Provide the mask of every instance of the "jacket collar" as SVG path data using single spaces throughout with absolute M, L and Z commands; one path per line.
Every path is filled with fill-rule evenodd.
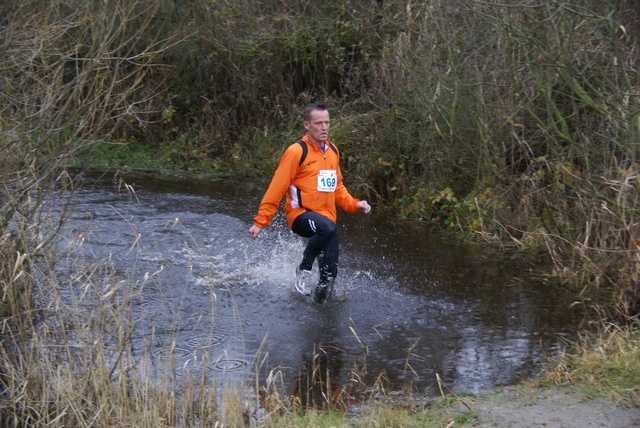
M 301 139 L 304 141 L 315 148 L 317 150 L 323 151 L 322 150 L 322 149 L 315 144 L 310 141 L 309 138 L 309 134 L 307 134 Z M 325 140 L 324 142 L 324 146 L 327 146 L 328 140 Z

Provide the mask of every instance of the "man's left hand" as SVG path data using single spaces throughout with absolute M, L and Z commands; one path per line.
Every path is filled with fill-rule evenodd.
M 363 200 L 362 200 L 357 203 L 357 208 L 358 212 L 366 214 L 369 214 L 371 210 L 371 207 L 367 201 Z

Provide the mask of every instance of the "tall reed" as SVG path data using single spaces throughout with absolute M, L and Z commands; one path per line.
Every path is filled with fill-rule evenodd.
M 389 51 L 371 65 L 381 82 L 387 82 L 386 91 L 375 100 L 378 107 L 350 124 L 339 136 L 347 141 L 348 168 L 357 170 L 372 198 L 398 206 L 402 214 L 434 222 L 522 248 L 541 248 L 553 259 L 556 276 L 578 288 L 612 287 L 616 296 L 632 294 L 638 302 L 638 278 L 635 270 L 638 204 L 636 147 L 640 139 L 638 53 L 637 10 L 628 2 L 574 4 L 570 2 L 519 3 L 458 1 L 413 5 L 396 21 L 402 30 L 383 46 Z
M 162 269 L 137 277 L 135 272 L 137 248 L 144 246 L 144 237 L 134 233 L 133 242 L 128 242 L 132 269 L 117 272 L 111 255 L 102 256 L 84 248 L 92 230 L 77 230 L 61 244 L 58 260 L 33 260 L 31 277 L 38 283 L 31 291 L 33 302 L 28 324 L 22 321 L 27 318 L 18 314 L 3 319 L 3 338 L 0 353 L 0 378 L 2 390 L 0 419 L 6 427 L 91 426 L 117 426 L 124 425 L 144 427 L 213 425 L 227 423 L 231 426 L 242 426 L 248 408 L 244 391 L 233 392 L 232 385 L 219 384 L 209 370 L 212 363 L 203 352 L 203 358 L 192 358 L 188 364 L 178 366 L 174 343 L 163 343 L 154 335 L 140 339 L 140 325 L 145 322 L 144 331 L 155 331 L 135 308 L 150 285 L 156 290 L 164 286 L 161 277 Z
M 2 392 L 2 426 L 69 426 L 112 425 L 115 420 L 142 426 L 145 418 L 151 418 L 147 426 L 161 426 L 175 420 L 178 412 L 170 401 L 153 415 L 144 412 L 152 394 L 172 398 L 174 385 L 155 385 L 141 373 L 133 374 L 129 372 L 131 320 L 127 315 L 128 296 L 121 283 L 114 280 L 107 267 L 88 259 L 76 259 L 78 270 L 66 277 L 61 276 L 57 251 L 61 231 L 73 208 L 73 193 L 79 184 L 78 177 L 64 171 L 68 161 L 82 147 L 115 134 L 122 124 L 145 126 L 144 113 L 158 108 L 153 104 L 163 68 L 157 60 L 183 36 L 166 29 L 157 21 L 158 3 L 153 1 L 76 2 L 62 0 L 54 1 L 3 2 L 0 8 L 2 16 L 0 60 L 0 184 L 0 283 L 2 287 L 0 373 Z M 103 304 L 95 307 L 81 299 L 74 304 L 60 297 L 64 288 L 79 289 Z M 206 401 L 211 392 L 207 389 L 197 395 Z M 135 398 L 144 393 L 144 399 Z
M 17 296 L 25 286 L 30 274 L 15 279 L 15 273 L 28 265 L 35 256 L 47 255 L 46 248 L 55 238 L 71 207 L 70 200 L 78 178 L 64 172 L 69 160 L 79 149 L 97 140 L 109 137 L 123 122 L 136 121 L 140 110 L 153 109 L 153 97 L 159 92 L 146 77 L 162 69 L 157 61 L 159 55 L 179 40 L 176 34 L 162 34 L 162 27 L 153 23 L 158 5 L 151 1 L 91 2 L 80 4 L 61 0 L 52 2 L 3 2 L 2 11 L 4 21 L 0 65 L 3 78 L 0 84 L 1 109 L 0 114 L 0 180 L 2 187 L 0 198 L 0 233 L 2 237 L 4 258 L 9 262 L 18 264 L 4 273 L 4 296 Z M 43 227 L 53 222 L 57 227 Z

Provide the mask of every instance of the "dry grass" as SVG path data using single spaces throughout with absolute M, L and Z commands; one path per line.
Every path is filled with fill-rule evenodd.
M 173 426 L 247 427 L 292 426 L 438 426 L 461 413 L 444 405 L 426 408 L 423 403 L 414 402 L 411 393 L 398 394 L 387 391 L 384 377 L 380 376 L 374 384 L 366 385 L 362 380 L 366 365 L 354 365 L 350 372 L 350 381 L 344 386 L 332 374 L 325 357 L 336 349 L 329 347 L 318 347 L 306 372 L 300 373 L 293 395 L 285 394 L 285 380 L 282 371 L 268 369 L 268 357 L 259 349 L 253 363 L 254 378 L 248 382 L 242 379 L 231 381 L 211 370 L 211 356 L 202 353 L 185 363 L 174 356 L 177 338 L 169 339 L 160 349 L 151 327 L 142 313 L 136 314 L 134 308 L 145 293 L 158 292 L 158 287 L 163 287 L 161 271 L 134 274 L 133 270 L 116 270 L 112 256 L 100 257 L 88 250 L 85 244 L 92 231 L 75 230 L 58 248 L 55 259 L 21 259 L 19 266 L 29 265 L 31 274 L 18 269 L 13 277 L 16 282 L 25 276 L 38 276 L 38 287 L 33 289 L 32 309 L 3 319 L 0 358 L 0 381 L 3 388 L 0 400 L 0 419 L 6 427 L 96 426 L 168 427 Z M 133 232 L 132 242 L 125 243 L 132 267 L 137 264 L 135 248 L 144 247 L 145 237 Z M 141 341 L 140 330 L 153 332 Z M 215 328 L 212 305 L 211 328 Z M 215 306 L 214 289 L 210 299 Z
M 638 387 L 638 381 L 640 377 L 640 330 L 638 325 L 624 326 L 603 322 L 596 332 L 583 333 L 579 340 L 573 344 L 569 352 L 558 357 L 557 361 L 548 369 L 542 381 L 562 386 L 573 385 L 619 404 L 629 406 L 640 406 L 640 391 Z
M 291 127 L 297 104 L 324 96 L 357 119 L 342 130 L 344 163 L 360 178 L 359 188 L 380 203 L 403 203 L 407 214 L 439 222 L 522 248 L 542 247 L 553 262 L 553 274 L 578 291 L 577 300 L 594 290 L 609 290 L 611 303 L 600 333 L 586 336 L 560 372 L 624 401 L 637 402 L 638 344 L 635 320 L 640 312 L 638 142 L 638 33 L 630 24 L 637 21 L 637 12 L 628 2 L 575 4 L 558 0 L 509 5 L 501 1 L 416 2 L 384 1 L 377 10 L 361 0 L 327 11 L 306 2 L 266 2 L 256 14 L 245 14 L 232 2 L 125 0 L 98 2 L 11 0 L 0 5 L 0 283 L 2 288 L 0 378 L 4 387 L 0 416 L 5 426 L 149 426 L 246 424 L 260 403 L 270 416 L 302 408 L 305 401 L 336 410 L 355 393 L 328 384 L 320 363 L 310 376 L 319 394 L 284 397 L 278 372 L 247 390 L 217 384 L 196 361 L 190 373 L 168 363 L 165 371 L 156 368 L 150 355 L 134 355 L 130 341 L 136 327 L 130 304 L 154 277 L 119 279 L 108 262 L 83 255 L 81 234 L 66 269 L 61 272 L 55 242 L 73 208 L 72 195 L 79 181 L 63 169 L 75 152 L 100 140 L 127 140 L 152 135 L 171 136 L 175 127 L 195 128 L 180 150 L 211 153 L 221 124 L 236 138 L 232 155 L 252 169 L 275 153 L 268 125 Z M 200 29 L 198 43 L 173 48 L 192 34 L 175 17 L 189 15 Z M 265 135 L 265 149 L 257 151 L 253 139 L 238 137 L 240 129 L 250 129 L 250 135 Z M 170 59 L 180 71 L 197 70 L 186 77 L 167 72 Z M 304 15 L 313 11 L 323 18 L 308 26 Z M 365 391 L 384 387 L 360 385 L 360 401 L 368 401 Z M 172 102 L 173 96 L 183 104 L 182 119 Z M 383 409 L 375 419 L 387 420 Z M 206 53 L 193 48 L 201 43 Z

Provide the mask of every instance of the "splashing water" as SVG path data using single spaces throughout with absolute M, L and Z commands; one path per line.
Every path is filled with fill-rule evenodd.
M 514 382 L 537 371 L 544 356 L 561 348 L 564 337 L 573 335 L 580 315 L 568 312 L 566 298 L 549 298 L 550 288 L 521 276 L 522 270 L 501 262 L 495 255 L 460 245 L 449 244 L 422 228 L 407 224 L 391 225 L 375 217 L 339 213 L 341 248 L 340 270 L 332 299 L 324 306 L 316 306 L 293 289 L 295 266 L 300 262 L 305 240 L 290 232 L 281 212 L 255 241 L 247 235 L 257 203 L 256 196 L 209 183 L 162 182 L 138 178 L 129 183 L 136 192 L 136 200 L 119 192 L 109 180 L 89 180 L 80 195 L 75 217 L 69 222 L 62 248 L 68 251 L 80 248 L 96 260 L 110 260 L 115 275 L 139 290 L 132 300 L 135 325 L 133 340 L 134 355 L 159 361 L 173 358 L 175 366 L 197 366 L 204 370 L 254 377 L 258 360 L 263 368 L 282 370 L 292 389 L 296 373 L 305 372 L 318 349 L 331 349 L 323 354 L 337 382 L 346 382 L 352 366 L 361 366 L 363 381 L 372 381 L 383 371 L 391 387 L 400 388 L 409 383 L 421 390 L 434 390 L 437 375 L 454 390 L 478 392 Z M 71 269 L 71 263 L 61 264 L 60 270 Z

